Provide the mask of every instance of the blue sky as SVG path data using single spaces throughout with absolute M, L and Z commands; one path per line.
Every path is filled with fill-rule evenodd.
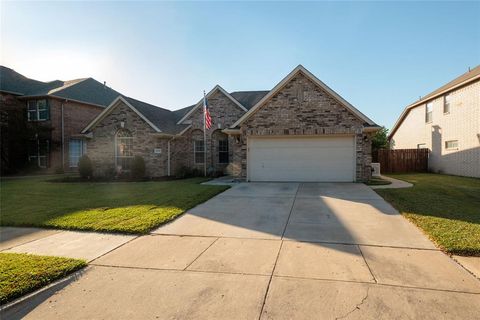
M 379 124 L 391 127 L 405 106 L 480 63 L 480 2 L 216 2 L 59 2 L 25 3 L 1 2 L 1 63 L 29 77 L 45 81 L 92 77 L 127 95 L 172 110 L 196 103 L 203 93 L 218 83 L 228 91 L 270 89 L 298 64 L 303 65 L 346 99 Z

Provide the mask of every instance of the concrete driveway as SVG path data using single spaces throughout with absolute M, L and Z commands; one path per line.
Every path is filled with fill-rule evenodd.
M 425 236 L 364 184 L 330 183 L 246 183 L 237 185 L 197 207 L 173 222 L 156 230 L 150 235 L 137 238 L 92 261 L 84 275 L 78 280 L 43 302 L 25 316 L 32 319 L 83 319 L 98 318 L 175 319 L 449 319 L 475 319 L 480 313 L 480 281 L 447 256 L 437 250 Z

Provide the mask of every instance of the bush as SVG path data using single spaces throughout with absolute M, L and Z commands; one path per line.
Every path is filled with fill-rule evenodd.
M 177 170 L 175 174 L 176 178 L 182 179 L 191 176 L 191 174 L 192 170 L 184 165 Z
M 194 177 L 198 177 L 203 176 L 203 171 L 200 170 L 195 168 L 193 169 L 190 168 L 185 166 L 182 166 L 176 171 L 175 176 L 176 178 L 181 179 Z
M 88 156 L 84 155 L 79 160 L 78 167 L 80 176 L 85 179 L 90 179 L 88 178 L 92 177 L 93 171 L 93 166 L 91 161 Z
M 104 170 L 104 175 L 103 175 L 105 179 L 109 180 L 113 180 L 116 176 L 117 174 L 116 170 L 114 166 L 111 166 Z
M 64 174 L 64 169 L 60 166 L 59 166 L 55 168 L 54 171 L 55 174 Z
M 145 166 L 145 162 L 142 156 L 134 156 L 131 166 L 131 174 L 132 178 L 139 179 L 143 178 L 145 175 L 145 170 L 146 172 Z

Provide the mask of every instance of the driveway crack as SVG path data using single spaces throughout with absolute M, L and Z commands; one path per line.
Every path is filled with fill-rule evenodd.
M 351 310 L 344 315 L 339 317 L 336 317 L 335 320 L 344 319 L 345 319 L 351 315 L 351 314 L 357 310 L 360 310 L 360 306 L 363 305 L 368 298 L 369 294 L 370 286 L 368 286 L 366 292 L 365 296 L 362 299 L 360 303 L 359 303 Z

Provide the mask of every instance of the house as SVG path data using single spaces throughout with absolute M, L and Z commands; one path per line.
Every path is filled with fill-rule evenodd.
M 463 176 L 480 177 L 480 65 L 462 75 L 406 107 L 393 127 L 389 136 L 393 149 L 422 148 L 430 149 L 429 162 L 429 169 L 434 172 Z
M 27 78 L 11 69 L 0 65 L 0 103 L 2 119 L 2 173 L 13 173 L 28 166 L 51 172 L 55 170 L 76 171 L 79 157 L 84 151 L 85 145 L 81 130 L 108 106 L 120 93 L 91 78 L 61 81 L 42 82 Z
M 129 170 L 133 156 L 138 155 L 144 158 L 148 176 L 173 175 L 183 167 L 202 170 L 206 167 L 209 172 L 222 172 L 251 181 L 367 181 L 371 174 L 371 137 L 380 127 L 300 65 L 269 91 L 228 92 L 217 85 L 206 95 L 213 124 L 205 133 L 206 140 L 204 144 L 203 117 L 203 97 L 197 104 L 175 111 L 170 111 L 127 97 L 119 96 L 81 132 L 86 136 L 87 153 L 93 162 L 98 175 L 114 170 Z

